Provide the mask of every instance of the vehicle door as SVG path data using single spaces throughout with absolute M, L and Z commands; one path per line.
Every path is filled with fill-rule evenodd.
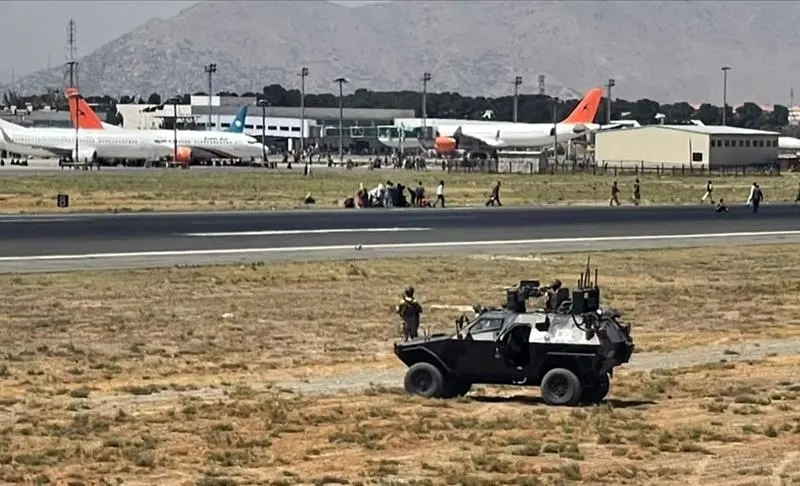
M 529 370 L 535 359 L 530 341 L 532 329 L 531 324 L 527 323 L 517 323 L 507 328 L 496 337 L 496 359 L 502 363 L 504 373 L 515 381 L 520 381 L 529 374 Z
M 464 378 L 474 382 L 483 382 L 487 379 L 495 376 L 499 368 L 499 360 L 495 359 L 496 349 L 496 340 L 504 325 L 504 316 L 481 316 L 465 330 L 464 339 L 457 341 L 457 345 L 461 348 L 455 360 L 455 368 Z

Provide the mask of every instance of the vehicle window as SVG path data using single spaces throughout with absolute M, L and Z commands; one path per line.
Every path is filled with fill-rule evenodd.
M 501 329 L 503 324 L 503 319 L 497 318 L 484 318 L 486 319 L 481 319 L 474 324 L 470 330 L 470 333 L 473 334 L 487 332 L 492 332 L 497 331 Z

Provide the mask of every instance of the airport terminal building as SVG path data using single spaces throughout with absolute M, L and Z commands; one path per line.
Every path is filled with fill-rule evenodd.
M 622 167 L 673 167 L 680 166 L 702 168 L 712 170 L 728 167 L 761 166 L 777 163 L 779 154 L 778 139 L 780 133 L 726 126 L 661 125 L 652 125 L 636 128 L 597 131 L 595 135 L 595 164 Z
M 244 106 L 249 106 L 244 132 L 260 140 L 263 133 L 267 144 L 294 150 L 303 132 L 307 145 L 318 145 L 338 148 L 339 126 L 339 108 L 305 108 L 305 121 L 301 117 L 300 107 L 264 107 L 256 106 L 257 99 L 253 97 L 229 97 L 211 96 L 211 115 L 209 116 L 209 96 L 192 96 L 189 105 L 177 105 L 178 128 L 205 130 L 210 123 L 212 130 L 224 130 L 228 128 L 239 110 Z M 344 147 L 356 152 L 385 148 L 378 140 L 378 125 L 392 125 L 394 118 L 414 116 L 414 110 L 349 108 L 342 109 Z M 155 105 L 137 104 L 117 105 L 125 128 L 142 129 L 152 129 L 172 126 L 172 121 L 175 116 L 171 105 L 166 105 L 163 109 L 150 112 L 141 111 Z

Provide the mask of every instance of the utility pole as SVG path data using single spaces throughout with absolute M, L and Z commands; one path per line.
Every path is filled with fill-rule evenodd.
M 607 124 L 611 125 L 612 113 L 612 89 L 615 85 L 615 79 L 612 78 L 608 80 L 607 89 L 607 97 L 608 95 L 607 104 Z
M 546 93 L 545 75 L 541 73 L 538 77 L 538 85 L 539 95 L 544 96 Z
M 304 103 L 305 91 L 305 78 L 309 75 L 309 71 L 307 67 L 302 67 L 299 75 L 301 78 L 301 88 L 300 111 L 301 118 L 300 141 L 300 149 L 301 157 L 304 153 L 305 118 L 305 107 Z
M 727 103 L 727 74 L 731 67 L 727 66 L 723 66 L 721 69 L 723 73 L 723 95 L 722 118 L 722 125 L 726 127 Z
M 178 98 L 173 96 L 168 102 L 172 104 L 173 110 L 173 118 L 174 116 L 173 125 L 173 164 L 177 164 L 178 147 L 177 134 L 177 108 Z M 188 161 L 187 166 L 188 168 Z
M 514 81 L 513 110 L 513 121 L 516 122 L 518 121 L 518 103 L 519 87 L 522 83 L 522 77 L 516 76 Z
M 423 86 L 422 107 L 422 136 L 426 138 L 427 132 L 426 128 L 427 108 L 427 84 L 431 79 L 431 74 L 428 72 L 424 72 L 422 79 Z
M 214 63 L 204 66 L 204 70 L 207 75 L 208 89 L 208 115 L 207 130 L 211 130 L 212 108 L 212 98 L 213 94 L 212 85 L 212 80 L 213 74 L 217 72 L 217 65 Z
M 265 123 L 266 117 L 266 108 L 269 104 L 268 100 L 263 97 L 257 100 L 257 105 L 261 107 L 262 113 L 262 141 L 261 139 L 262 147 L 262 165 L 266 165 L 266 155 L 265 136 L 266 127 Z
M 75 89 L 68 91 L 69 96 L 68 103 L 75 103 L 75 117 L 73 122 L 75 129 L 75 149 L 73 160 L 74 164 L 80 164 L 79 147 L 79 120 L 81 112 L 80 108 L 79 99 L 79 92 Z
M 343 77 L 338 78 L 333 81 L 339 84 L 339 155 L 340 163 L 344 162 L 343 161 L 343 84 L 350 82 L 348 79 Z
M 77 64 L 76 29 L 76 25 L 74 20 L 70 19 L 67 25 L 67 43 L 66 64 L 68 68 L 68 73 L 69 83 L 68 87 L 77 88 Z
M 554 140 L 553 144 L 554 158 L 554 165 L 557 165 L 558 160 L 557 158 L 558 138 L 557 134 L 558 120 L 558 108 L 559 98 L 555 97 L 553 100 L 553 132 Z

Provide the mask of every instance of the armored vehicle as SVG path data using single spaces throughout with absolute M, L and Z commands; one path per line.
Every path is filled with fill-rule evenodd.
M 464 395 L 476 384 L 539 386 L 545 402 L 552 405 L 571 405 L 600 402 L 608 393 L 614 368 L 629 361 L 634 349 L 629 326 L 622 321 L 619 312 L 601 305 L 596 269 L 593 283 L 588 262 L 586 272 L 582 274 L 574 291 L 559 285 L 543 288 L 538 280 L 522 280 L 517 286 L 506 289 L 506 300 L 501 308 L 476 308 L 476 315 L 470 319 L 463 315 L 456 320 L 454 334 L 423 335 L 412 340 L 396 343 L 393 351 L 408 368 L 404 382 L 406 392 L 431 398 L 451 398 Z M 548 296 L 548 304 L 541 308 L 526 309 L 528 298 Z

